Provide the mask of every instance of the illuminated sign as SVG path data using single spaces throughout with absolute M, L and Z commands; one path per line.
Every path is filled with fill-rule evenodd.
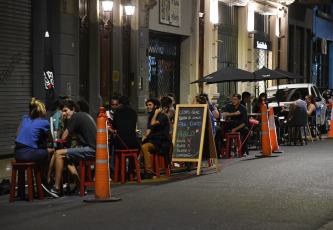
M 254 43 L 254 47 L 255 49 L 270 50 L 270 42 L 268 41 L 264 41 L 256 40 L 255 38 Z

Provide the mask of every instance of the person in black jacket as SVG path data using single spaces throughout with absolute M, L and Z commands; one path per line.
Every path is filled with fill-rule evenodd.
M 130 106 L 130 101 L 127 96 L 123 96 L 119 99 L 120 107 L 114 114 L 113 125 L 113 130 L 110 132 L 115 132 L 118 134 L 114 140 L 115 149 L 135 149 L 139 148 L 139 143 L 136 134 L 136 125 L 138 118 L 137 112 L 132 108 Z
M 145 173 L 142 179 L 149 179 L 153 178 L 150 156 L 151 153 L 158 151 L 158 153 L 164 155 L 162 156 L 168 157 L 171 139 L 169 133 L 169 129 L 170 129 L 168 116 L 164 113 L 161 113 L 160 103 L 158 99 L 154 98 L 151 98 L 146 101 L 147 110 L 149 115 L 146 133 L 142 138 L 143 144 L 141 148 L 144 156 L 145 168 Z

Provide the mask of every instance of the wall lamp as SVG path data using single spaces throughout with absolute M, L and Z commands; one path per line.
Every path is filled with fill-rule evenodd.
M 128 3 L 124 5 L 125 12 L 126 16 L 133 16 L 135 11 L 135 7 L 130 0 Z
M 106 12 L 111 12 L 113 7 L 113 1 L 108 0 L 104 0 L 100 2 L 102 2 L 103 11 Z
M 259 32 L 256 30 L 251 30 L 253 31 L 248 31 L 248 37 L 251 38 L 252 38 L 252 34 L 255 34 Z

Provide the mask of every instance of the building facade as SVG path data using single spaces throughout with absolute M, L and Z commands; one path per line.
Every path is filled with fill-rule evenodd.
M 250 91 L 253 95 L 263 91 L 263 83 L 213 84 L 191 84 L 189 83 L 227 66 L 233 66 L 252 72 L 264 66 L 273 69 L 277 67 L 305 76 L 304 81 L 311 81 L 324 86 L 327 81 L 332 85 L 331 55 L 332 33 L 324 32 L 321 26 L 332 26 L 330 18 L 317 11 L 326 12 L 324 8 L 316 8 L 305 6 L 303 11 L 298 11 L 293 0 L 286 1 L 278 0 L 164 0 L 113 0 L 112 9 L 106 9 L 101 0 L 28 0 L 12 1 L 0 0 L 0 17 L 2 22 L 0 28 L 0 75 L 0 116 L 2 120 L 0 127 L 0 154 L 12 153 L 14 145 L 14 136 L 22 116 L 28 113 L 28 102 L 32 96 L 45 101 L 46 93 L 44 73 L 46 32 L 48 32 L 51 46 L 53 69 L 54 91 L 57 95 L 68 96 L 75 100 L 85 99 L 89 104 L 91 116 L 97 117 L 100 105 L 107 106 L 113 94 L 129 95 L 134 109 L 139 112 L 138 128 L 144 131 L 146 124 L 146 113 L 145 100 L 150 97 L 159 97 L 167 93 L 175 93 L 177 103 L 188 104 L 200 92 L 207 92 L 214 102 L 235 92 Z M 135 6 L 131 15 L 126 10 L 126 6 Z M 316 44 L 328 44 L 320 46 Z

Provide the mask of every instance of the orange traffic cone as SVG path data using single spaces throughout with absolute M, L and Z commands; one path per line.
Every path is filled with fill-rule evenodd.
M 271 106 L 269 113 L 269 119 L 268 124 L 269 128 L 270 138 L 271 148 L 272 152 L 277 153 L 282 153 L 282 151 L 280 151 L 277 141 L 276 129 L 274 117 L 274 112 L 272 107 Z
M 99 116 L 97 120 L 97 126 L 96 149 L 96 159 L 95 182 L 95 199 L 89 199 L 83 201 L 89 202 L 118 201 L 122 199 L 120 198 L 111 197 L 110 186 L 109 162 L 108 145 L 108 140 L 107 117 L 104 111 L 104 107 L 100 107 L 100 112 Z
M 269 133 L 268 122 L 267 111 L 267 107 L 265 103 L 264 102 L 264 97 L 262 100 L 261 108 L 260 106 L 261 112 L 261 128 L 262 146 L 262 156 L 259 157 L 266 157 L 271 155 L 271 149 Z
M 332 98 L 331 111 L 331 115 L 330 130 L 328 136 L 328 138 L 333 138 L 333 96 Z

